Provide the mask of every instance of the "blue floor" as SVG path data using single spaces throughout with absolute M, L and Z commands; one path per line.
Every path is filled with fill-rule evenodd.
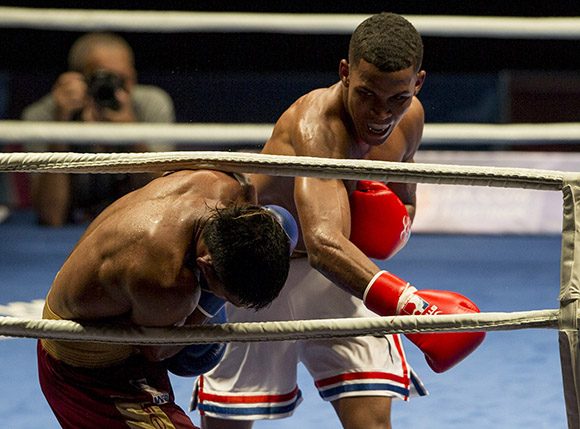
M 406 349 L 410 361 L 422 378 L 431 394 L 425 398 L 416 398 L 406 403 L 398 401 L 393 404 L 393 424 L 394 428 L 469 429 L 566 428 L 566 423 L 558 349 L 557 332 L 552 329 L 489 332 L 483 345 L 463 363 L 444 374 L 435 374 L 426 365 L 421 354 L 408 341 Z M 394 260 L 381 265 L 422 288 L 447 289 L 463 293 L 477 303 L 482 311 L 512 311 L 557 308 L 559 276 L 560 236 L 465 236 L 416 234 Z M 35 226 L 29 213 L 17 213 L 0 227 L 0 314 L 29 317 L 25 311 L 36 311 L 38 306 L 24 304 L 43 298 L 53 277 L 82 232 L 80 227 L 49 229 Z M 0 417 L 3 426 L 12 429 L 59 428 L 37 385 L 34 339 L 0 339 L 0 393 Z M 340 428 L 331 406 L 319 398 L 307 373 L 301 368 L 300 383 L 305 399 L 295 416 L 284 420 L 256 423 L 255 429 L 279 428 L 322 429 Z M 191 390 L 191 380 L 175 377 L 174 386 L 179 403 L 186 408 Z

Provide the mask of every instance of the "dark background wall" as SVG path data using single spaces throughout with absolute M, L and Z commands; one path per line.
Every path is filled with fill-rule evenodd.
M 338 62 L 346 56 L 349 35 L 298 35 L 267 33 L 156 33 L 122 32 L 134 49 L 141 82 L 161 86 L 173 97 L 178 122 L 272 123 L 293 100 L 313 88 L 330 85 L 336 81 Z M 427 122 L 535 122 L 580 121 L 580 40 L 538 40 L 431 37 L 425 36 L 424 68 L 429 75 L 420 97 L 425 108 Z M 164 19 L 161 10 L 304 13 L 372 14 L 385 10 L 407 15 L 535 16 L 580 16 L 580 0 L 545 2 L 529 0 L 524 2 L 490 1 L 384 1 L 350 0 L 318 1 L 308 0 L 160 1 L 112 0 L 54 1 L 0 0 L 0 6 L 137 10 L 159 10 L 159 20 Z M 0 27 L 0 119 L 18 119 L 24 107 L 48 92 L 57 76 L 66 70 L 66 59 L 69 48 L 81 32 Z M 0 175 L 0 201 L 15 207 L 26 207 L 30 204 L 26 174 Z M 15 145 L 2 146 L 4 151 L 23 150 Z M 562 144 L 547 149 L 563 150 Z M 577 144 L 567 150 L 578 150 Z
M 174 99 L 179 122 L 273 122 L 296 97 L 313 88 L 332 84 L 336 80 L 337 62 L 347 54 L 348 35 L 305 35 L 237 33 L 150 33 L 122 32 L 134 49 L 141 82 L 156 84 L 167 90 Z M 421 95 L 429 122 L 500 122 L 529 120 L 526 111 L 537 102 L 545 106 L 556 90 L 554 82 L 562 82 L 558 91 L 570 94 L 565 103 L 554 103 L 542 118 L 556 120 L 580 117 L 576 94 L 580 92 L 579 79 L 569 79 L 580 70 L 580 40 L 538 40 L 424 37 L 425 49 L 424 67 L 429 77 Z M 251 1 L 190 1 L 176 2 L 142 1 L 76 1 L 22 1 L 0 1 L 0 6 L 107 9 L 323 13 L 346 13 L 369 14 L 385 10 L 410 15 L 553 16 L 580 16 L 579 0 L 550 2 L 416 1 Z M 73 31 L 52 31 L 28 29 L 2 28 L 0 32 L 0 70 L 8 98 L 0 103 L 0 116 L 6 119 L 18 118 L 23 107 L 48 91 L 55 78 L 66 69 L 66 58 L 69 47 L 81 33 Z M 523 72 L 529 84 L 518 84 Z M 525 93 L 525 102 L 519 102 L 521 93 Z

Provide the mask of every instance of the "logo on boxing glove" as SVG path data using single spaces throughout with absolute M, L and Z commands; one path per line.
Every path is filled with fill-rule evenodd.
M 440 314 L 441 310 L 435 305 L 431 305 L 426 301 L 416 294 L 412 294 L 404 305 L 401 313 L 409 315 L 433 315 Z

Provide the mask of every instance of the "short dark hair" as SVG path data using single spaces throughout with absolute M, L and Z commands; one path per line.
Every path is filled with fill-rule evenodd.
M 372 16 L 361 23 L 352 34 L 349 47 L 349 62 L 355 66 L 363 59 L 380 70 L 386 72 L 399 71 L 413 66 L 417 72 L 421 67 L 423 55 L 423 45 L 420 34 L 411 23 L 398 14 L 384 12 Z
M 226 290 L 238 299 L 241 306 L 257 309 L 267 306 L 278 296 L 288 276 L 290 255 L 290 241 L 279 222 L 266 210 L 258 206 L 245 204 L 213 209 L 211 216 L 203 230 L 202 237 L 212 258 L 214 271 Z
M 92 50 L 97 47 L 118 48 L 125 50 L 128 55 L 132 65 L 134 65 L 134 54 L 132 48 L 124 38 L 114 33 L 102 32 L 92 32 L 83 35 L 75 41 L 69 51 L 68 58 L 68 62 L 69 70 L 79 72 L 83 72 L 87 64 L 88 58 Z

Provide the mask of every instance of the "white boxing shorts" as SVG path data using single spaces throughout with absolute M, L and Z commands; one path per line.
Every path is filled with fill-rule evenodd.
M 407 400 L 411 394 L 426 395 L 426 390 L 407 362 L 399 335 L 343 338 L 246 343 L 233 342 L 227 345 L 226 353 L 218 366 L 198 379 L 193 393 L 192 409 L 199 408 L 200 414 L 223 419 L 244 420 L 274 419 L 290 416 L 301 401 L 301 393 L 297 383 L 297 363 L 302 362 L 312 376 L 321 397 L 327 401 L 356 396 L 383 396 Z M 228 305 L 228 322 L 241 322 L 301 320 L 335 318 L 376 317 L 361 301 L 336 286 L 309 265 L 307 257 L 291 259 L 289 278 L 280 295 L 268 308 L 258 311 L 243 309 Z

